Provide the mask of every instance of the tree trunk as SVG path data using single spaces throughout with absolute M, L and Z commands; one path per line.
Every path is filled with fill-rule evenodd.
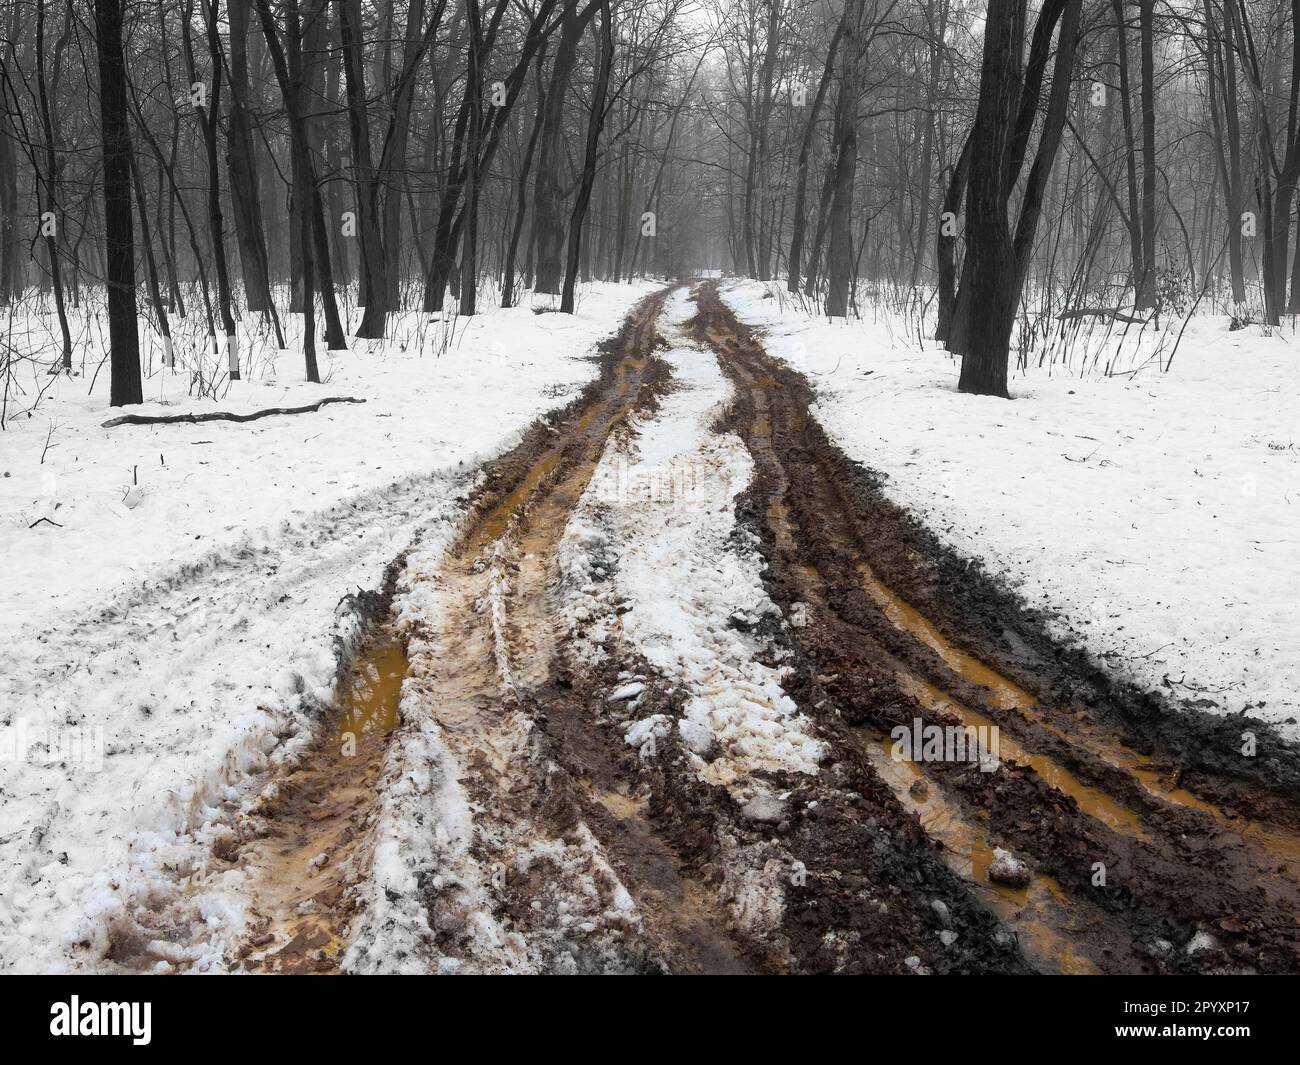
M 229 23 L 231 100 L 228 115 L 227 146 L 227 164 L 237 244 L 239 248 L 246 306 L 250 312 L 270 313 L 273 309 L 271 298 L 269 260 L 261 213 L 259 181 L 255 158 L 248 104 L 249 88 L 247 49 L 250 0 L 230 0 L 228 7 Z M 276 328 L 279 335 L 278 317 Z
M 964 392 L 1008 398 L 1007 379 L 1010 336 L 1041 206 L 1043 191 L 1057 150 L 1065 116 L 1082 0 L 1047 0 L 1039 16 L 1027 77 L 1022 68 L 1026 0 L 990 0 L 986 24 L 978 108 L 973 130 L 968 195 L 967 249 L 960 300 L 967 299 L 971 312 L 964 316 L 966 333 L 959 387 Z M 1028 179 L 1014 240 L 1008 218 L 1008 204 L 1016 185 L 1024 145 L 1038 107 L 1042 68 L 1045 64 L 1052 28 L 1058 20 L 1061 24 L 1051 98 L 1036 157 Z
M 340 25 L 345 74 L 347 105 L 357 208 L 357 234 L 360 252 L 360 290 L 364 304 L 364 311 L 355 335 L 367 339 L 382 339 L 385 333 L 388 298 L 390 291 L 386 273 L 387 263 L 380 239 L 380 220 L 378 212 L 378 184 L 372 163 L 360 33 L 360 0 L 335 0 Z
M 45 213 L 53 224 L 52 232 L 44 227 L 51 278 L 62 344 L 61 368 L 70 374 L 72 366 L 72 348 L 70 330 L 65 303 L 58 243 L 64 220 L 59 205 L 58 189 L 59 167 L 56 157 L 56 143 L 45 69 L 45 38 L 46 0 L 37 0 L 36 33 L 36 56 L 38 99 L 45 149 Z
M 935 339 L 946 344 L 950 338 L 956 303 L 956 268 L 955 253 L 958 231 L 956 221 L 960 212 L 968 179 L 972 145 L 969 136 L 964 144 L 947 189 L 939 224 L 936 247 L 938 282 L 938 306 Z
M 1155 304 L 1156 174 L 1155 133 L 1154 45 L 1154 0 L 1139 0 L 1140 10 L 1141 93 L 1142 129 L 1142 191 L 1141 260 L 1136 303 L 1136 309 L 1147 309 Z
M 544 43 L 538 54 L 536 72 L 536 113 L 517 181 L 513 223 L 507 245 L 501 305 L 504 309 L 514 306 L 514 290 L 516 286 L 516 263 L 518 247 L 527 211 L 528 178 L 541 128 L 545 106 L 545 86 L 543 76 L 543 66 L 546 47 Z
M 596 169 L 598 144 L 604 122 L 606 94 L 609 80 L 613 49 L 608 0 L 600 0 L 601 20 L 600 51 L 587 131 L 583 166 L 578 192 L 569 225 L 567 263 L 560 309 L 564 313 L 573 313 L 583 225 L 590 200 Z
M 117 406 L 142 402 L 142 392 L 135 285 L 130 166 L 131 148 L 127 114 L 126 75 L 122 41 L 123 19 L 122 0 L 95 0 L 94 8 L 98 59 L 100 110 L 102 135 L 107 297 L 111 362 L 110 405 Z
M 468 316 L 476 313 L 478 265 L 478 219 L 481 177 L 479 166 L 479 141 L 482 130 L 482 95 L 483 91 L 481 67 L 482 31 L 478 0 L 465 0 L 469 37 L 467 49 L 466 97 L 470 104 L 468 125 L 469 133 L 466 157 L 466 196 L 464 232 L 462 243 L 460 313 Z
M 534 190 L 534 224 L 537 235 L 537 274 L 534 288 L 541 293 L 560 294 L 563 274 L 561 259 L 564 237 L 562 215 L 564 197 L 559 178 L 564 101 L 576 62 L 578 44 L 597 7 L 597 0 L 593 0 L 579 13 L 577 0 L 564 0 L 559 43 L 552 69 L 550 88 L 547 95 Z
M 208 174 L 207 199 L 209 234 L 218 289 L 218 311 L 222 328 L 226 338 L 229 376 L 232 381 L 241 379 L 237 337 L 231 307 L 231 289 L 225 247 L 217 144 L 218 126 L 216 117 L 219 111 L 223 68 L 223 60 L 218 32 L 219 0 L 208 0 L 206 29 L 211 69 L 210 97 L 205 105 L 196 107 L 203 138 Z M 189 30 L 192 8 L 187 4 L 183 17 L 183 36 L 192 82 L 198 83 L 199 79 L 195 65 Z
M 858 151 L 857 112 L 863 44 L 861 40 L 863 0 L 850 0 L 846 13 L 843 45 L 840 49 L 840 82 L 835 115 L 835 154 L 833 188 L 829 213 L 830 241 L 828 250 L 826 314 L 830 317 L 847 316 L 853 267 L 852 210 Z
M 311 383 L 320 383 L 315 344 L 315 319 L 313 233 L 313 193 L 314 183 L 306 125 L 303 118 L 303 99 L 306 79 L 302 57 L 302 40 L 298 0 L 288 0 L 285 4 L 286 17 L 285 42 L 282 46 L 267 0 L 256 0 L 257 9 L 282 95 L 289 127 L 293 193 L 293 227 L 298 234 L 297 249 L 302 287 L 303 341 L 306 378 Z
M 806 189 L 809 158 L 819 113 L 825 98 L 834 68 L 836 54 L 844 33 L 846 22 L 851 5 L 846 4 L 844 12 L 830 41 L 821 78 L 802 134 L 796 172 L 796 185 L 794 206 L 792 214 L 792 234 L 789 254 L 787 287 L 789 292 L 798 293 L 800 288 L 804 237 L 806 229 Z

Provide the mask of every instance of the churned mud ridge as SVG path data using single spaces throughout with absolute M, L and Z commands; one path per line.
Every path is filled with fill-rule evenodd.
M 582 814 L 641 912 L 647 941 L 665 973 L 745 973 L 781 971 L 785 957 L 769 943 L 754 942 L 739 930 L 724 893 L 725 863 L 718 844 L 719 828 L 730 823 L 728 812 L 720 808 L 720 795 L 697 780 L 675 735 L 664 741 L 656 758 L 645 760 L 622 739 L 623 718 L 606 697 L 630 668 L 639 676 L 653 676 L 653 671 L 622 648 L 610 647 L 617 656 L 598 669 L 574 671 L 561 667 L 550 686 L 537 692 L 538 717 L 547 756 L 563 768 L 564 794 L 555 796 L 556 816 Z M 671 701 L 658 685 L 650 681 L 641 704 L 646 713 L 672 712 Z
M 1274 794 L 1254 786 L 1249 774 L 1225 782 L 1222 793 L 1252 797 L 1221 810 L 1169 781 L 1116 737 L 1113 716 L 1100 705 L 1110 689 L 1094 668 L 1070 675 L 1080 656 L 1061 653 L 1038 663 L 1033 649 L 1053 647 L 1027 610 L 996 611 L 1011 600 L 1005 592 L 978 601 L 988 579 L 972 578 L 882 496 L 873 480 L 832 445 L 807 411 L 812 393 L 804 379 L 764 353 L 760 343 L 721 303 L 714 283 L 697 289 L 696 336 L 714 347 L 738 389 L 731 425 L 748 444 L 758 470 L 746 506 L 763 539 L 773 600 L 807 618 L 794 632 L 802 655 L 791 693 L 836 743 L 836 758 L 872 779 L 881 809 L 908 809 L 992 910 L 1017 931 L 1032 965 L 1065 971 L 1298 970 L 1296 838 L 1285 826 L 1239 821 L 1233 814 L 1275 809 Z M 895 763 L 886 753 L 889 728 L 915 719 L 937 724 L 996 725 L 1002 729 L 1003 768 L 991 774 L 968 762 Z M 1027 891 L 1002 890 L 988 881 L 987 866 L 994 844 L 1028 857 L 1037 874 Z M 1094 691 L 1099 713 L 1052 693 Z M 1015 646 L 1020 652 L 1012 668 L 990 650 L 992 645 Z M 968 605 L 949 609 L 946 595 L 953 594 Z

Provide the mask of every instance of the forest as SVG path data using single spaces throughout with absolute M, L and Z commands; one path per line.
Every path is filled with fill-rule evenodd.
M 65 371 L 88 340 L 85 308 L 107 302 L 114 404 L 140 402 L 138 363 L 200 365 L 237 379 L 242 369 L 237 324 L 303 352 L 307 381 L 318 378 L 317 351 L 385 337 L 389 316 L 409 312 L 474 314 L 483 303 L 511 306 L 525 290 L 557 295 L 568 312 L 581 281 L 722 271 L 785 284 L 828 316 L 862 315 L 861 300 L 914 305 L 935 337 L 969 362 L 962 388 L 1003 395 L 1010 333 L 1022 357 L 1061 321 L 1189 315 L 1198 305 L 1273 326 L 1300 309 L 1300 242 L 1291 241 L 1300 158 L 1295 4 L 1268 2 L 1026 2 L 567 2 L 477 4 L 328 2 L 96 3 L 93 18 L 70 2 L 8 0 L 0 56 L 0 303 L 50 330 L 7 339 L 5 368 L 58 351 Z

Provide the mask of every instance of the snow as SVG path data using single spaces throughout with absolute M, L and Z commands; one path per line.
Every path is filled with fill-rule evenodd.
M 191 399 L 188 374 L 158 371 L 145 383 L 146 402 L 129 413 L 151 415 L 253 410 L 313 403 L 326 396 L 356 396 L 367 403 L 330 405 L 315 413 L 273 417 L 246 424 L 215 422 L 187 425 L 99 427 L 119 411 L 108 407 L 105 373 L 88 396 L 84 378 L 59 376 L 31 417 L 12 418 L 0 438 L 0 542 L 10 559 L 40 568 L 39 595 L 27 581 L 6 582 L 0 589 L 0 617 L 27 629 L 126 584 L 197 560 L 210 547 L 224 548 L 249 529 L 274 527 L 413 474 L 475 464 L 502 449 L 512 431 L 571 397 L 594 375 L 584 357 L 595 340 L 611 331 L 647 286 L 597 284 L 586 294 L 576 315 L 500 309 L 432 327 L 416 314 L 403 315 L 387 345 L 352 339 L 353 351 L 321 353 L 323 386 L 304 383 L 300 354 L 261 349 L 244 340 L 245 361 L 265 368 L 265 376 L 233 383 L 220 401 Z M 133 509 L 125 504 L 132 487 L 142 499 Z M 62 526 L 28 527 L 45 516 Z M 433 335 L 445 328 L 446 348 Z M 32 385 L 45 385 L 41 367 Z
M 7 579 L 0 587 L 0 690 L 5 708 L 0 721 L 0 971 L 113 967 L 107 956 L 135 943 L 159 958 L 158 966 L 216 967 L 244 915 L 235 875 L 211 857 L 215 816 L 248 800 L 268 771 L 300 753 L 358 640 L 366 609 L 389 564 L 414 542 L 437 554 L 456 532 L 476 465 L 511 446 L 531 419 L 571 398 L 593 374 L 589 348 L 610 331 L 649 286 L 596 285 L 586 292 L 576 316 L 497 310 L 447 326 L 445 347 L 417 314 L 396 323 L 399 342 L 328 355 L 325 386 L 302 384 L 299 358 L 244 346 L 259 375 L 233 385 L 220 402 L 187 398 L 187 374 L 154 373 L 139 413 L 241 411 L 314 402 L 325 395 L 354 395 L 368 402 L 248 423 L 99 427 L 109 415 L 104 374 L 88 397 L 85 378 L 56 378 L 32 416 L 8 421 L 0 440 L 0 543 Z M 410 782 L 410 789 L 455 789 L 454 778 Z M 400 875 L 386 851 L 379 856 L 379 881 Z
M 1292 329 L 1267 337 L 1257 327 L 1230 333 L 1226 317 L 1202 317 L 1191 321 L 1167 373 L 1171 337 L 1146 345 L 1133 335 L 1113 340 L 1101 359 L 1060 359 L 1013 375 L 1012 402 L 957 393 L 958 360 L 887 315 L 847 321 L 814 317 L 772 285 L 736 281 L 723 294 L 743 321 L 763 329 L 768 350 L 808 376 L 817 389 L 816 417 L 847 454 L 887 476 L 885 491 L 962 555 L 979 560 L 1030 604 L 1053 612 L 1058 637 L 1084 646 L 1115 675 L 1163 692 L 1189 706 L 1216 712 L 1246 711 L 1277 724 L 1289 739 L 1299 738 L 1300 628 L 1300 399 L 1296 393 L 1300 354 Z
M 680 331 L 696 308 L 683 288 L 669 298 L 659 329 L 671 345 L 659 355 L 671 366 L 673 385 L 652 415 L 636 421 L 632 439 L 612 440 L 570 522 L 559 552 L 570 630 L 591 659 L 600 659 L 604 639 L 615 631 L 668 682 L 686 691 L 678 728 L 703 780 L 729 788 L 744 803 L 763 787 L 753 777 L 759 770 L 816 773 L 825 747 L 781 685 L 787 669 L 759 661 L 771 641 L 737 629 L 729 622 L 737 615 L 780 623 L 780 612 L 762 586 L 762 564 L 751 532 L 737 527 L 734 498 L 748 486 L 754 466 L 740 438 L 713 429 L 732 394 L 712 352 L 694 347 Z M 664 738 L 669 721 L 662 714 L 629 723 L 625 740 L 646 755 L 649 736 Z M 622 698 L 635 685 L 622 685 L 608 697 Z

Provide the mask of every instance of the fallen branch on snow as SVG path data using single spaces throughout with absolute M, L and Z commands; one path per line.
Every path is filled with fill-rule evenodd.
M 1119 308 L 1078 308 L 1064 311 L 1056 316 L 1058 321 L 1073 320 L 1088 317 L 1109 317 L 1115 320 L 1132 324 L 1145 324 L 1147 319 L 1122 313 Z
M 101 425 L 105 428 L 126 424 L 154 424 L 193 423 L 213 421 L 251 422 L 267 416 L 313 412 L 328 404 L 335 403 L 366 403 L 365 399 L 350 397 L 329 397 L 312 404 L 298 407 L 278 408 L 268 408 L 247 414 L 240 414 L 225 412 L 212 412 L 200 414 L 186 414 L 155 416 L 129 414 L 110 419 Z

